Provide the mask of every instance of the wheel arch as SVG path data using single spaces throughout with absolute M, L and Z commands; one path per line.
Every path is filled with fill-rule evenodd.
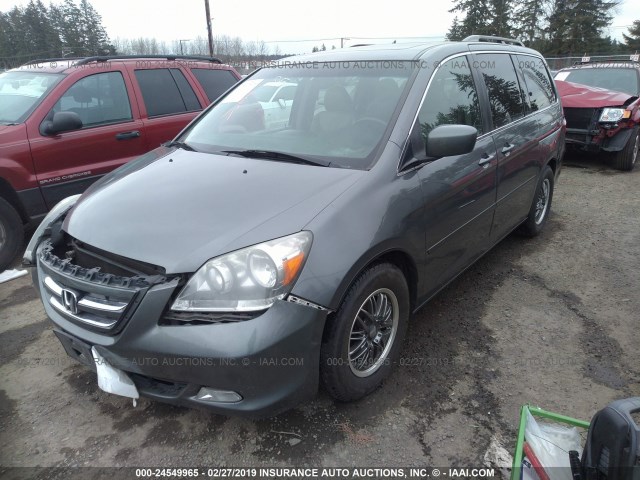
M 331 306 L 337 309 L 345 298 L 349 290 L 358 277 L 367 270 L 375 265 L 383 263 L 390 263 L 399 269 L 405 277 L 408 286 L 410 299 L 411 311 L 415 308 L 417 299 L 418 291 L 419 274 L 415 260 L 406 250 L 396 247 L 370 251 L 358 260 L 344 277 L 331 302 Z
M 28 223 L 29 218 L 25 209 L 16 192 L 7 180 L 0 176 L 0 197 L 7 201 L 18 213 L 24 224 Z

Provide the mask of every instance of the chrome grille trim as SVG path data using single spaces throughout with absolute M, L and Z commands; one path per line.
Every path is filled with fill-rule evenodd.
M 55 281 L 49 276 L 45 276 L 43 283 L 51 295 L 48 299 L 51 306 L 56 309 L 59 313 L 76 321 L 101 329 L 108 330 L 114 327 L 129 304 L 126 302 L 112 301 L 95 297 L 88 293 L 83 294 L 74 289 L 66 288 Z M 77 299 L 73 311 L 65 306 L 66 299 L 64 297 L 65 292 L 73 292 L 73 297 Z

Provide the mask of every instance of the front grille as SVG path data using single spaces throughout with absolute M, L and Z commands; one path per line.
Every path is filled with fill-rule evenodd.
M 50 295 L 49 302 L 59 313 L 78 322 L 89 325 L 96 328 L 108 330 L 113 328 L 122 317 L 131 300 L 129 295 L 123 295 L 118 298 L 110 297 L 90 291 L 84 291 L 68 288 L 57 282 L 50 276 L 44 276 L 43 285 Z
M 44 287 L 43 299 L 65 319 L 89 329 L 103 333 L 116 334 L 121 330 L 132 315 L 148 289 L 155 284 L 163 282 L 167 279 L 158 275 L 154 276 L 136 275 L 126 277 L 103 272 L 100 267 L 89 268 L 72 263 L 70 258 L 62 259 L 55 255 L 53 246 L 49 240 L 45 240 L 38 251 L 40 269 L 39 273 Z
M 599 113 L 599 109 L 587 108 L 565 108 L 564 112 L 567 124 L 567 128 L 586 130 L 591 130 L 597 121 L 596 117 Z

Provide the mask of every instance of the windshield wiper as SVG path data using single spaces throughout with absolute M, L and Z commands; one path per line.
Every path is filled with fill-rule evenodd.
M 163 144 L 163 146 L 168 147 L 175 147 L 190 151 L 196 152 L 197 150 L 190 145 L 184 142 L 178 141 L 171 141 Z
M 294 155 L 282 152 L 265 150 L 252 150 L 225 150 L 221 152 L 227 154 L 253 158 L 262 158 L 277 161 L 327 167 L 332 163 L 330 162 L 324 162 Z

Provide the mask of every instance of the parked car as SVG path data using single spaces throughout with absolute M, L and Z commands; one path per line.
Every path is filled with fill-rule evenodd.
M 628 62 L 610 62 L 604 63 L 584 62 L 562 70 L 556 74 L 555 79 L 562 101 L 567 124 L 567 135 L 566 140 L 569 147 L 602 154 L 603 158 L 611 162 L 614 168 L 625 171 L 631 171 L 636 164 L 640 141 L 640 64 L 636 59 Z
M 565 145 L 561 104 L 542 56 L 518 42 L 471 37 L 464 41 L 431 45 L 369 46 L 286 59 L 257 71 L 220 98 L 168 146 L 162 146 L 100 179 L 81 196 L 69 197 L 56 206 L 35 233 L 25 253 L 25 264 L 34 266 L 34 279 L 55 333 L 69 355 L 96 371 L 101 389 L 134 398 L 141 395 L 175 404 L 208 407 L 219 413 L 271 415 L 313 397 L 321 379 L 329 393 L 342 402 L 361 398 L 379 386 L 398 360 L 410 315 L 513 230 L 532 236 L 538 234 L 547 222 Z M 256 91 L 284 77 L 297 86 L 286 126 L 263 125 Z
M 11 262 L 22 244 L 24 225 L 37 224 L 52 206 L 71 194 L 80 193 L 105 173 L 175 137 L 204 107 L 238 81 L 239 75 L 233 68 L 214 59 L 202 57 L 95 57 L 71 60 L 67 59 L 36 62 L 0 74 L 0 272 Z

